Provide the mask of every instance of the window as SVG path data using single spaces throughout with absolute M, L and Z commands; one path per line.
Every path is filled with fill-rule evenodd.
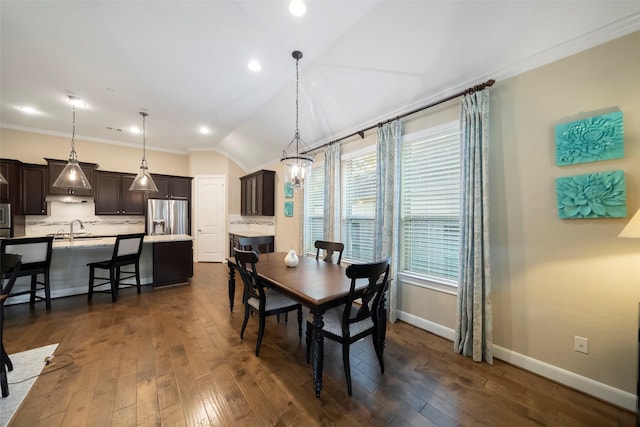
M 324 163 L 320 162 L 313 165 L 310 176 L 305 183 L 304 198 L 304 236 L 305 240 L 304 244 L 306 253 L 316 253 L 314 244 L 316 240 L 324 240 L 324 233 L 323 229 L 324 225 L 324 185 L 325 181 L 324 172 Z
M 413 273 L 435 282 L 453 285 L 457 285 L 459 277 L 460 219 L 460 136 L 458 121 L 404 137 L 401 151 L 400 194 L 399 267 L 400 272 Z
M 373 246 L 376 192 L 376 151 L 367 150 L 366 154 L 361 152 L 350 156 L 342 156 L 342 181 L 343 185 L 342 206 L 342 239 L 345 245 L 343 256 L 345 260 L 360 262 L 369 262 L 373 260 Z

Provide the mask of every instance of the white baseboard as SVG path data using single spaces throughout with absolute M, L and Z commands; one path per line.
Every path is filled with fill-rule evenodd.
M 636 395 L 626 392 L 558 367 L 549 364 L 494 344 L 493 349 L 494 357 L 503 361 L 587 394 L 622 408 L 635 412 L 636 408 Z M 405 312 L 397 311 L 398 319 L 437 335 L 449 340 L 453 341 L 455 332 L 454 330 Z

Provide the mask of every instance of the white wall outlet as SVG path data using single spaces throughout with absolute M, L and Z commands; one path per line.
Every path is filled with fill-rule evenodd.
M 587 354 L 589 353 L 588 344 L 588 338 L 578 336 L 574 336 L 574 350 L 578 352 L 581 352 Z

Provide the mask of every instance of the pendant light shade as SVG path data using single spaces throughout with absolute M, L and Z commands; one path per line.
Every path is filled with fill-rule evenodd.
M 284 179 L 285 183 L 290 183 L 294 189 L 298 190 L 304 186 L 304 182 L 310 171 L 311 166 L 314 160 L 313 156 L 307 155 L 306 152 L 308 149 L 300 137 L 299 126 L 299 61 L 303 54 L 299 51 L 292 51 L 292 57 L 296 59 L 296 127 L 294 137 L 283 151 L 283 156 L 280 161 L 284 167 Z M 291 151 L 293 148 L 295 142 L 295 154 Z
M 79 99 L 73 96 L 69 96 L 69 100 L 72 105 L 73 124 L 72 129 L 71 150 L 67 164 L 52 185 L 52 187 L 63 188 L 67 188 L 69 193 L 73 194 L 75 189 L 84 189 L 89 190 L 91 189 L 91 185 L 78 163 L 77 154 L 75 150 L 75 106 Z
M 134 180 L 129 188 L 130 191 L 157 192 L 158 190 L 149 172 L 145 156 L 146 156 L 146 131 L 145 124 L 148 113 L 144 112 L 139 112 L 143 119 L 143 155 L 140 168 Z

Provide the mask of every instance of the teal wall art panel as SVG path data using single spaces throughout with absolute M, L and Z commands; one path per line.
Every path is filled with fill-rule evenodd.
M 626 189 L 624 173 L 621 169 L 616 171 L 602 172 L 557 178 L 556 182 L 557 198 L 559 215 L 560 219 L 627 217 L 626 198 Z
M 555 129 L 556 155 L 556 164 L 560 166 L 620 158 L 624 156 L 623 119 L 623 111 L 618 111 L 581 120 L 557 125 Z
M 285 217 L 292 217 L 293 215 L 293 201 L 287 201 L 285 202 L 284 203 L 284 213 Z
M 284 185 L 284 197 L 289 199 L 292 198 L 293 198 L 293 186 L 290 182 L 286 182 Z

